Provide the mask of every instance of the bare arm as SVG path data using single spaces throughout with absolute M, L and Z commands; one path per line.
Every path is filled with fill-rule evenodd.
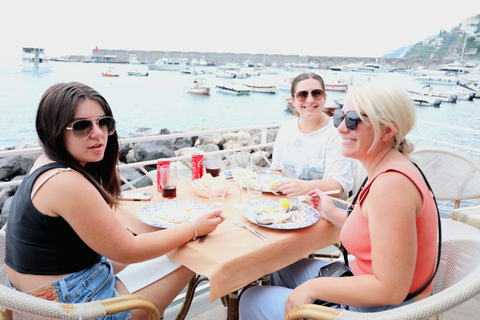
M 341 278 L 317 278 L 306 282 L 296 288 L 287 299 L 285 311 L 287 312 L 297 305 L 305 303 L 312 303 L 316 298 L 353 306 L 365 307 L 401 303 L 408 293 L 413 278 L 417 254 L 416 231 L 416 217 L 422 206 L 422 199 L 419 191 L 409 179 L 399 173 L 386 173 L 378 177 L 372 186 L 362 206 L 363 212 L 369 220 L 369 226 L 372 248 L 372 262 L 373 274 Z
M 40 188 L 34 199 L 35 206 L 43 213 L 53 216 L 60 216 L 64 218 L 87 245 L 99 254 L 122 263 L 138 262 L 154 258 L 164 254 L 191 240 L 195 234 L 193 227 L 189 222 L 173 228 L 141 235 L 134 237 L 120 222 L 113 211 L 106 203 L 93 185 L 77 172 L 68 172 L 53 177 Z M 218 213 L 210 213 L 194 220 L 198 236 L 212 232 L 224 219 L 218 216 Z M 54 202 L 51 195 L 59 195 L 54 197 Z

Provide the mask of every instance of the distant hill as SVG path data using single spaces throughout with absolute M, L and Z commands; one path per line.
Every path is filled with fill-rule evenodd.
M 448 32 L 445 30 L 440 30 L 438 35 L 431 36 L 416 44 L 401 48 L 385 55 L 382 57 L 389 58 L 409 58 L 424 59 L 428 58 L 433 59 L 460 59 L 464 43 L 465 43 L 465 49 L 463 59 L 466 60 L 480 60 L 480 24 L 467 36 L 466 43 L 465 40 L 465 32 L 460 30 L 463 20 L 459 25 L 453 28 Z M 480 19 L 480 15 L 478 15 L 473 18 Z

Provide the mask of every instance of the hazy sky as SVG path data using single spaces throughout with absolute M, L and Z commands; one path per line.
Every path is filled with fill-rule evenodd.
M 0 4 L 0 27 L 1 55 L 20 55 L 22 47 L 40 47 L 45 49 L 48 56 L 53 57 L 65 54 L 89 55 L 94 47 L 110 49 L 183 51 L 254 53 L 349 56 L 369 56 L 378 57 L 404 46 L 416 43 L 444 29 L 448 31 L 465 19 L 480 13 L 479 0 L 434 1 L 428 0 L 404 0 L 400 1 L 382 0 L 333 0 L 329 1 L 309 0 L 282 1 L 276 0 L 240 0 L 236 1 L 220 0 L 138 0 L 134 1 L 88 0 L 76 1 L 54 0 L 26 0 L 18 1 L 6 0 Z

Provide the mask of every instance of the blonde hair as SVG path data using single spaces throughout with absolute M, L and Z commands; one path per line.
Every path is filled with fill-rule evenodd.
M 378 143 L 380 139 L 380 133 L 382 126 L 395 128 L 395 124 L 398 129 L 394 137 L 394 143 L 393 147 L 399 150 L 402 154 L 407 155 L 414 151 L 414 144 L 406 140 L 406 136 L 412 129 L 416 122 L 416 112 L 415 107 L 411 99 L 405 90 L 395 85 L 388 83 L 372 82 L 364 85 L 354 87 L 349 90 L 345 99 L 352 101 L 357 112 L 364 113 L 369 117 L 367 123 L 372 126 L 374 133 L 374 141 L 370 149 L 373 149 Z M 360 114 L 359 115 L 363 122 L 365 118 Z

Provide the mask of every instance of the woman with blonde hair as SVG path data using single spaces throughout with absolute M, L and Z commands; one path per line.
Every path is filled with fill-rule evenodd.
M 346 277 L 317 277 L 319 268 L 327 264 L 324 260 L 303 259 L 272 274 L 271 279 L 272 286 L 252 287 L 241 296 L 240 307 L 242 319 L 281 319 L 293 308 L 302 304 L 314 303 L 317 299 L 336 303 L 357 312 L 373 312 L 394 308 L 428 297 L 432 292 L 436 256 L 438 221 L 438 213 L 433 195 L 421 173 L 408 157 L 414 146 L 405 138 L 415 124 L 415 108 L 407 93 L 402 89 L 388 84 L 370 83 L 349 90 L 342 110 L 335 111 L 334 124 L 342 138 L 342 155 L 360 160 L 365 168 L 368 177 L 348 218 L 345 211 L 335 207 L 330 199 L 317 189 L 311 192 L 320 196 L 313 198 L 312 205 L 317 208 L 322 218 L 341 228 L 341 243 L 355 259 L 349 263 L 354 276 Z

